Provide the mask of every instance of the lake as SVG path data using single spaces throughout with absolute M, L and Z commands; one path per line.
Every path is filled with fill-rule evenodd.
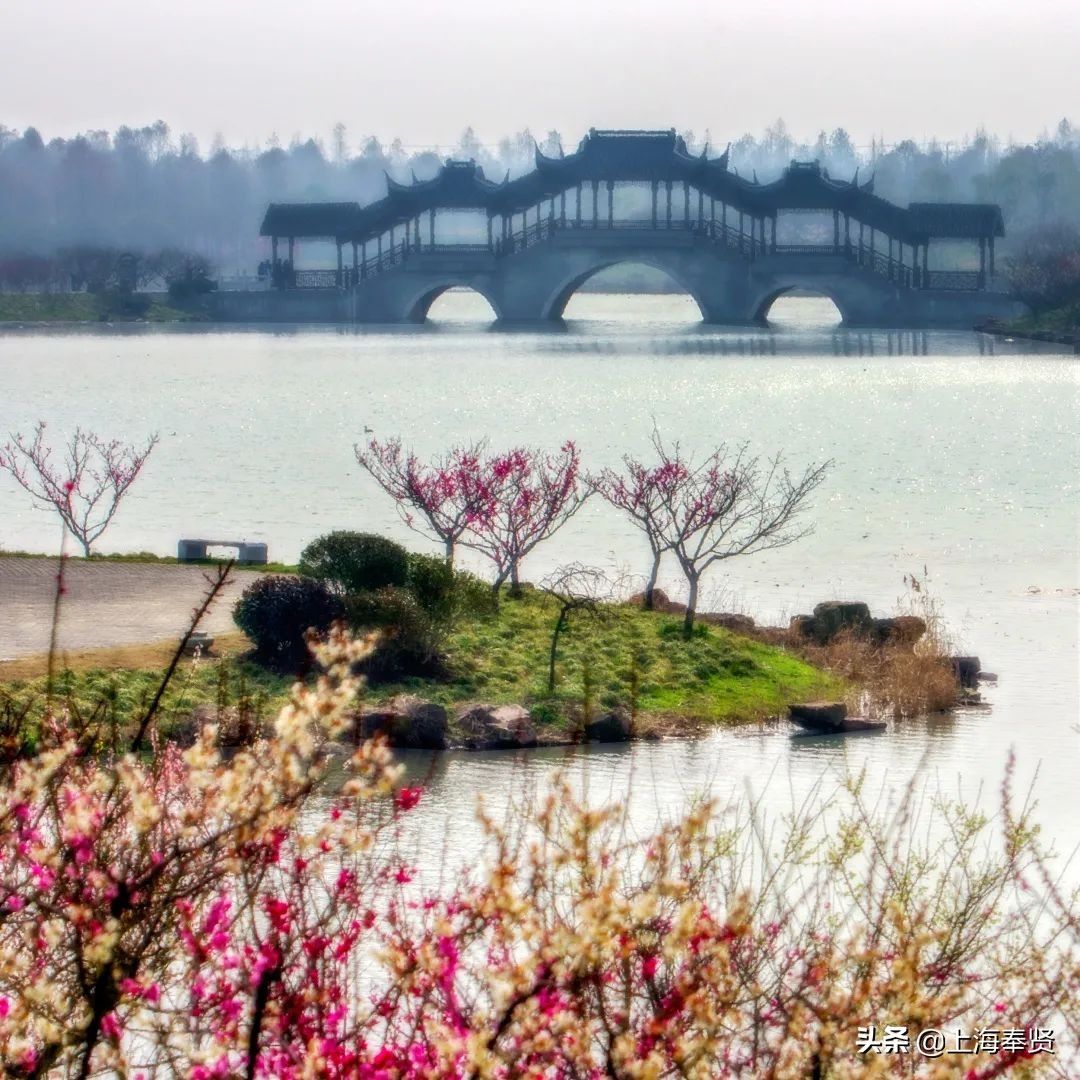
M 747 441 L 762 455 L 782 450 L 794 467 L 830 458 L 836 462 L 814 505 L 815 533 L 794 547 L 729 563 L 704 584 L 702 607 L 749 612 L 762 622 L 783 621 L 825 599 L 863 599 L 880 615 L 894 610 L 907 574 L 926 572 L 960 651 L 976 653 L 1000 681 L 983 689 L 988 707 L 908 723 L 881 736 L 794 740 L 778 728 L 748 728 L 696 740 L 552 753 L 445 755 L 432 766 L 429 795 L 417 812 L 418 861 L 430 861 L 430 825 L 460 852 L 471 849 L 476 792 L 498 803 L 567 761 L 599 797 L 625 798 L 643 826 L 707 789 L 724 796 L 752 789 L 777 811 L 848 768 L 866 769 L 874 790 L 897 795 L 916 772 L 934 786 L 994 805 L 1010 748 L 1017 750 L 1019 787 L 1038 775 L 1039 818 L 1062 851 L 1080 843 L 1076 793 L 1080 763 L 1080 499 L 1080 366 L 1076 357 L 1050 346 L 1004 342 L 974 333 L 842 330 L 828 301 L 807 297 L 778 303 L 768 330 L 704 327 L 688 297 L 578 295 L 561 332 L 509 333 L 488 330 L 482 301 L 451 292 L 433 310 L 437 324 L 420 328 L 214 328 L 9 330 L 0 334 L 0 432 L 27 430 L 42 417 L 58 437 L 78 424 L 131 441 L 158 430 L 162 440 L 107 536 L 104 549 L 173 553 L 181 535 L 266 540 L 272 559 L 293 561 L 307 541 L 335 527 L 385 532 L 420 550 L 439 550 L 404 527 L 393 507 L 356 466 L 352 448 L 368 428 L 380 436 L 400 435 L 425 455 L 486 435 L 495 446 L 526 442 L 553 448 L 572 437 L 592 468 L 617 463 L 624 452 L 645 453 L 653 425 L 691 450 Z M 616 513 L 596 500 L 525 563 L 525 577 L 537 579 L 561 563 L 578 560 L 638 574 L 648 569 L 645 543 Z M 54 551 L 58 529 L 4 476 L 0 481 L 0 547 Z M 665 591 L 681 594 L 674 563 L 660 577 Z M 414 756 L 409 768 L 423 774 L 428 763 Z

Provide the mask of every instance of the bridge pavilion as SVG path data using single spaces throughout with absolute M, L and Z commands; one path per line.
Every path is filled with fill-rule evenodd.
M 915 203 L 903 208 L 875 194 L 873 180 L 835 180 L 816 162 L 793 162 L 778 180 L 764 184 L 731 170 L 727 151 L 717 157 L 691 154 L 675 131 L 591 130 L 574 153 L 551 158 L 536 150 L 534 168 L 520 177 L 491 181 L 473 161 L 447 161 L 431 179 L 400 183 L 387 176 L 387 195 L 372 203 L 270 204 L 260 231 L 272 241 L 272 282 L 279 289 L 353 288 L 426 250 L 481 251 L 501 259 L 563 231 L 680 230 L 707 238 L 751 260 L 769 255 L 838 256 L 907 289 L 968 291 L 985 289 L 995 273 L 995 239 L 1005 235 L 1001 209 L 991 204 Z M 777 222 L 787 213 L 831 213 L 831 237 L 812 243 L 778 244 Z M 436 218 L 440 213 L 473 210 L 486 217 L 486 238 L 481 242 L 437 243 Z M 941 241 L 977 244 L 979 271 L 931 270 L 930 244 Z M 331 241 L 337 248 L 337 266 L 330 270 L 297 270 L 294 264 L 298 240 Z M 650 191 L 648 217 L 616 215 L 616 189 L 632 184 Z

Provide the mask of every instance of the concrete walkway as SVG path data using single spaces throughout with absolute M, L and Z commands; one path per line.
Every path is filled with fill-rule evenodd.
M 70 651 L 122 645 L 151 643 L 178 638 L 186 628 L 193 610 L 205 594 L 210 567 L 144 563 L 70 561 L 65 569 L 66 589 L 60 619 L 60 648 Z M 48 651 L 58 559 L 0 558 L 0 661 Z M 252 571 L 236 571 L 200 627 L 215 634 L 236 630 L 231 617 L 233 603 L 252 578 Z

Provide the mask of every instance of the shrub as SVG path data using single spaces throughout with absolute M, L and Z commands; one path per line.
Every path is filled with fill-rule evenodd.
M 168 289 L 168 295 L 171 301 L 180 302 L 195 300 L 217 290 L 219 284 L 210 278 L 204 268 L 186 270 L 184 275 L 169 282 Z
M 302 576 L 321 580 L 334 586 L 342 593 L 373 591 L 388 587 L 402 587 L 406 585 L 409 571 L 408 554 L 401 545 L 379 535 L 349 531 L 335 531 L 317 539 L 307 546 L 301 554 L 298 570 Z
M 462 617 L 494 613 L 495 605 L 489 585 L 467 571 L 453 569 L 444 559 L 429 555 L 410 553 L 408 557 L 407 587 L 419 606 L 436 623 L 448 630 Z
M 387 587 L 374 592 L 362 592 L 351 595 L 346 601 L 348 624 L 357 631 L 382 630 L 382 637 L 374 652 L 361 663 L 360 670 L 372 683 L 387 683 L 410 677 L 439 677 L 445 673 L 441 652 L 444 636 L 443 629 L 421 606 L 414 595 L 406 589 Z
M 256 658 L 269 666 L 284 669 L 304 666 L 309 656 L 305 638 L 307 630 L 324 631 L 345 613 L 342 601 L 324 582 L 290 576 L 264 576 L 252 583 L 244 592 L 234 608 L 233 616 L 236 624 L 254 642 Z

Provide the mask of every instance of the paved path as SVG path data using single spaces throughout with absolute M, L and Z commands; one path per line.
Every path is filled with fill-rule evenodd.
M 74 560 L 68 562 L 60 628 L 60 648 L 77 650 L 178 639 L 205 592 L 209 567 L 145 563 L 89 562 Z M 58 559 L 0 558 L 0 660 L 41 653 L 48 650 Z M 219 597 L 201 627 L 215 634 L 235 630 L 230 613 L 235 599 L 251 579 L 251 571 L 238 571 Z

